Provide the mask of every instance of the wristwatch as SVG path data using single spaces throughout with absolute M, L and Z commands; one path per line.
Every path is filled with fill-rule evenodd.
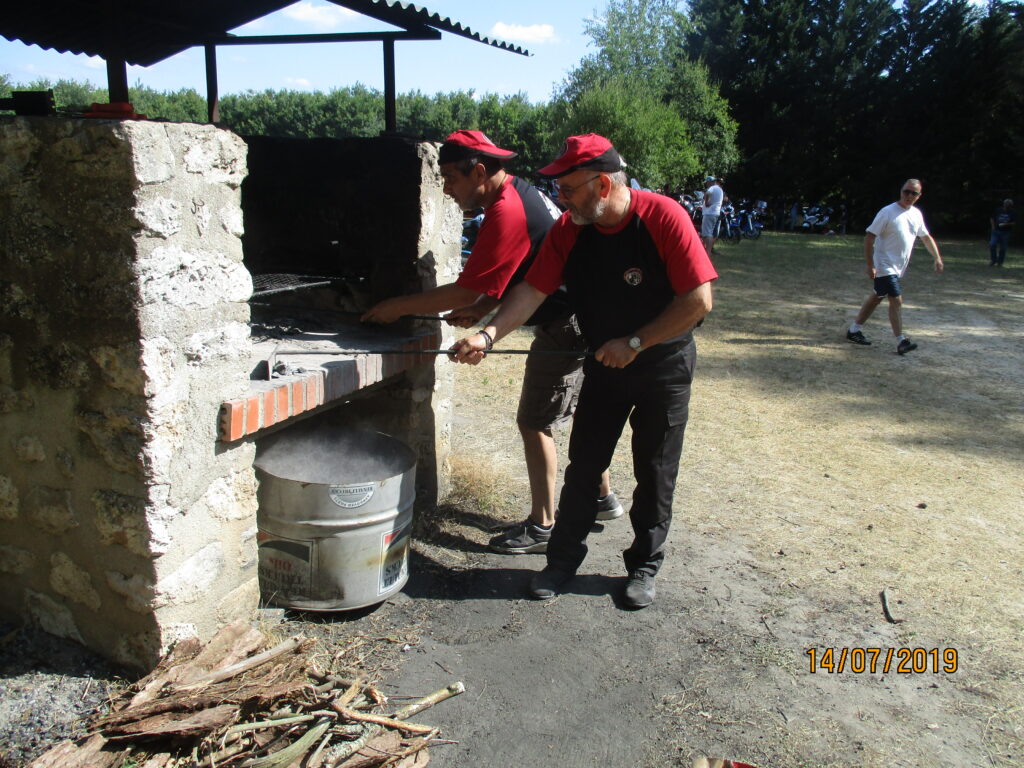
M 633 336 L 628 340 L 628 344 L 630 348 L 639 353 L 642 349 L 641 339 L 637 336 Z

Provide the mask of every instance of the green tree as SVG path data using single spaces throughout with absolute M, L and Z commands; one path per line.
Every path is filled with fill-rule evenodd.
M 601 134 L 612 142 L 629 164 L 628 174 L 649 186 L 682 185 L 701 173 L 701 162 L 687 137 L 690 132 L 685 122 L 673 108 L 652 92 L 634 87 L 628 82 L 612 80 L 583 92 L 564 112 L 561 125 L 566 136 L 592 132 Z
M 634 173 L 646 186 L 692 183 L 711 166 L 719 173 L 729 171 L 739 159 L 735 141 L 736 125 L 729 114 L 728 102 L 721 98 L 703 66 L 687 60 L 683 40 L 690 26 L 675 0 L 610 0 L 604 13 L 588 24 L 586 30 L 598 51 L 585 58 L 563 83 L 551 112 L 556 133 L 615 131 L 631 148 L 630 154 L 616 139 L 612 139 L 634 165 Z M 653 145 L 632 141 L 630 136 L 642 136 Z

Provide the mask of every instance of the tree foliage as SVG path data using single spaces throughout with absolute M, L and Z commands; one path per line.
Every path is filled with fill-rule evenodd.
M 991 0 L 982 6 L 959 0 L 688 0 L 610 0 L 604 10 L 584 25 L 594 48 L 565 79 L 550 103 L 532 104 L 523 93 L 509 96 L 461 91 L 429 95 L 416 91 L 398 95 L 398 131 L 439 141 L 456 128 L 483 129 L 496 143 L 520 153 L 512 168 L 523 175 L 550 161 L 568 134 L 598 132 L 610 137 L 629 162 L 633 173 L 647 186 L 693 184 L 706 172 L 729 176 L 729 191 L 736 195 L 847 202 L 856 220 L 871 216 L 907 176 L 923 179 L 930 222 L 940 228 L 983 226 L 997 200 L 1014 194 L 1024 163 L 1024 9 L 1021 0 Z M 221 122 L 238 133 L 301 137 L 377 136 L 384 128 L 382 92 L 358 84 L 326 92 L 254 91 L 221 97 Z M 129 95 L 136 110 L 155 119 L 204 121 L 206 100 L 191 88 L 162 94 L 137 84 Z M 21 86 L 0 73 L 0 97 L 14 89 L 53 90 L 58 108 L 74 114 L 108 98 L 105 90 L 87 82 L 38 80 Z
M 745 188 L 810 201 L 843 198 L 862 219 L 892 197 L 897 184 L 911 175 L 924 180 L 931 221 L 950 226 L 985 220 L 999 189 L 1010 190 L 1024 162 L 1021 140 L 1022 4 L 993 0 L 982 10 L 964 0 L 906 0 L 895 5 L 887 0 L 692 0 L 690 7 L 691 30 L 684 42 L 687 59 L 705 63 L 738 120 L 744 161 L 731 181 Z
M 643 183 L 650 186 L 694 184 L 710 169 L 722 174 L 734 168 L 739 156 L 735 142 L 736 125 L 729 114 L 728 105 L 710 81 L 706 66 L 687 59 L 681 42 L 691 26 L 675 0 L 610 0 L 604 13 L 586 24 L 586 30 L 597 51 L 584 59 L 563 84 L 554 107 L 556 132 L 565 135 L 586 132 L 602 133 L 610 139 L 632 164 L 632 172 Z

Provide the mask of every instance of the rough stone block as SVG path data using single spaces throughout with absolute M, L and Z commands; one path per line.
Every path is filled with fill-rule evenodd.
M 89 368 L 84 350 L 71 343 L 62 343 L 57 345 L 41 347 L 29 350 L 26 354 L 30 374 L 35 381 L 53 389 L 78 389 L 87 385 L 90 380 Z
M 162 197 L 157 197 L 150 199 L 143 199 L 135 209 L 135 215 L 143 226 L 144 232 L 148 235 L 164 239 L 169 238 L 181 231 L 182 225 L 182 215 L 181 206 L 175 200 Z
M 89 354 L 99 367 L 105 383 L 112 388 L 134 394 L 142 394 L 145 381 L 140 365 L 140 353 L 138 347 L 134 344 L 117 347 L 103 346 L 92 349 Z
M 230 592 L 221 600 L 216 609 L 216 615 L 219 623 L 226 624 L 238 619 L 249 619 L 258 608 L 260 599 L 260 591 L 258 578 L 252 577 Z
M 18 518 L 19 506 L 19 496 L 18 489 L 10 478 L 0 474 L 0 520 L 12 520 Z
M 252 281 L 249 272 L 225 253 L 200 249 L 186 249 L 176 243 L 155 248 L 146 256 L 138 260 L 140 292 L 143 303 L 162 313 L 167 313 L 171 307 L 180 311 L 207 308 L 226 302 L 247 302 L 252 292 Z
M 106 576 L 106 581 L 111 590 L 125 598 L 126 606 L 131 610 L 146 615 L 152 611 L 155 589 L 151 581 L 140 574 L 129 575 L 114 571 L 107 571 Z
M 36 463 L 45 461 L 46 457 L 46 452 L 41 441 L 37 438 L 33 436 L 22 436 L 13 441 L 13 445 L 15 454 L 19 460 L 28 463 Z
M 50 634 L 75 640 L 80 643 L 84 642 L 80 634 L 72 612 L 64 605 L 54 600 L 47 595 L 26 588 L 25 593 L 26 612 L 35 624 Z
M 232 364 L 241 359 L 248 359 L 251 345 L 249 327 L 241 323 L 230 323 L 219 328 L 207 329 L 191 335 L 184 344 L 184 355 L 190 365 L 201 366 L 209 366 L 215 363 L 223 363 Z
M 240 549 L 238 559 L 238 566 L 240 570 L 244 571 L 256 566 L 258 562 L 258 548 L 256 542 L 258 532 L 258 528 L 254 525 L 244 531 L 241 536 L 240 541 Z
M 95 522 L 102 543 L 110 545 L 121 545 L 136 554 L 147 557 L 151 555 L 149 544 L 149 533 L 145 513 L 145 500 L 125 495 L 112 490 L 101 490 L 93 494 L 92 499 L 97 512 Z
M 34 566 L 36 560 L 34 555 L 29 551 L 6 545 L 0 545 L 0 572 L 12 574 L 17 574 L 22 573 Z
M 92 586 L 91 577 L 85 570 L 79 567 L 64 553 L 58 552 L 51 556 L 50 586 L 57 593 L 73 601 L 84 605 L 94 611 L 98 611 L 101 604 L 100 596 Z
M 74 476 L 76 463 L 74 458 L 68 450 L 61 448 L 55 452 L 55 464 L 61 475 L 67 479 L 72 479 Z
M 212 518 L 225 521 L 240 520 L 254 517 L 256 510 L 257 483 L 254 472 L 250 467 L 245 470 L 215 479 L 201 498 L 198 504 L 208 509 Z
M 0 386 L 0 414 L 19 412 L 24 412 L 30 410 L 34 407 L 35 402 L 31 394 L 23 390 L 15 390 L 7 386 Z
M 86 412 L 76 415 L 77 427 L 89 437 L 92 443 L 107 464 L 118 471 L 133 474 L 140 470 L 143 441 L 143 432 L 139 416 L 127 409 L 113 408 L 100 413 L 94 412 Z
M 132 667 L 149 671 L 154 666 L 162 651 L 159 634 L 155 630 L 128 635 L 121 635 L 114 644 L 111 656 L 117 662 Z
M 25 506 L 29 520 L 37 527 L 49 534 L 61 534 L 79 526 L 80 524 L 71 502 L 71 494 L 69 490 L 47 487 L 35 487 L 26 495 Z
M 245 161 L 247 150 L 243 141 L 235 134 L 205 126 L 189 126 L 177 125 L 175 129 L 182 129 L 182 135 L 176 137 L 187 149 L 183 157 L 183 164 L 186 172 L 203 175 L 208 182 L 227 185 L 232 188 L 238 188 L 247 174 Z
M 178 605 L 195 603 L 205 597 L 219 578 L 224 566 L 224 557 L 223 548 L 220 542 L 213 542 L 189 558 L 167 577 L 159 579 L 156 586 L 157 595 L 154 602 L 154 606 Z

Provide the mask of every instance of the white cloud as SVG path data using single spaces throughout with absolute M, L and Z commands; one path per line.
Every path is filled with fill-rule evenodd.
M 285 82 L 289 85 L 294 86 L 300 88 L 311 88 L 312 85 L 311 81 L 305 78 L 296 78 L 286 77 Z
M 102 57 L 96 56 L 89 56 L 91 57 L 86 57 L 83 63 L 85 67 L 98 70 L 106 68 L 106 62 Z
M 333 5 L 316 5 L 308 0 L 304 0 L 283 10 L 282 13 L 289 18 L 309 25 L 320 30 L 334 29 L 351 18 L 358 15 L 353 11 Z
M 559 42 L 553 26 L 548 24 L 538 24 L 527 26 L 498 22 L 491 28 L 491 35 L 507 41 L 522 42 L 538 44 Z

